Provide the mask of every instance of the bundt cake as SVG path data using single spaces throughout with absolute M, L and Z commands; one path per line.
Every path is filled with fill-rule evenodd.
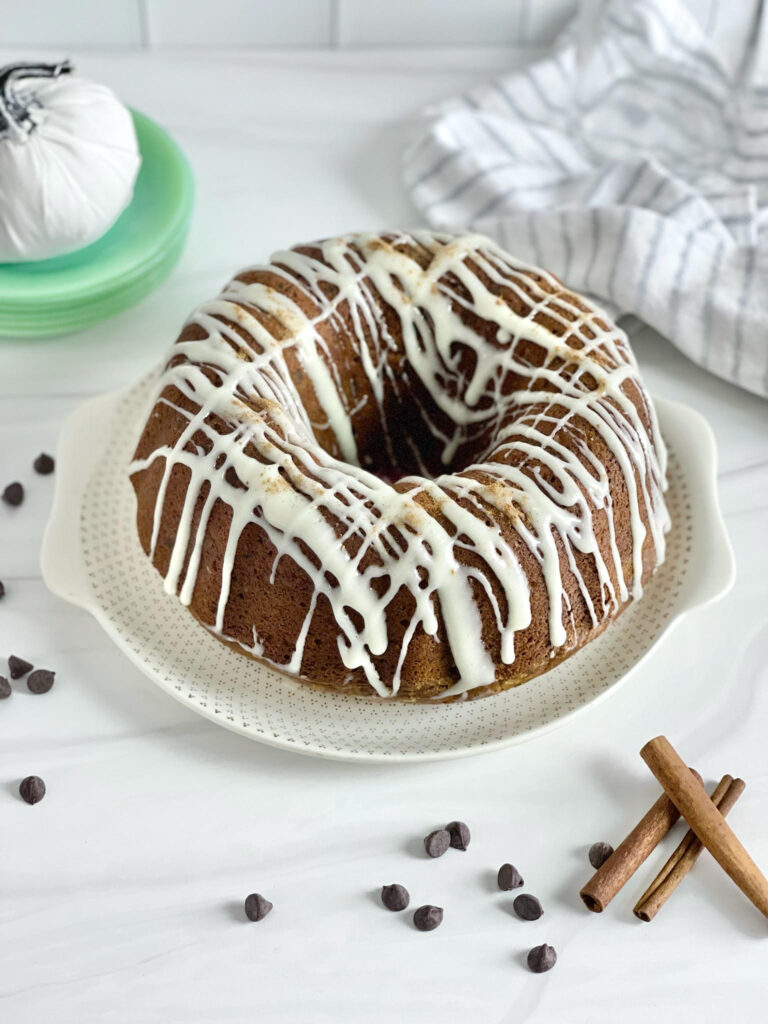
M 413 231 L 347 235 L 296 247 L 237 275 L 219 297 L 199 308 L 186 323 L 160 376 L 129 474 L 137 497 L 138 539 L 166 585 L 212 634 L 236 649 L 305 682 L 352 694 L 415 700 L 483 695 L 528 681 L 591 641 L 635 598 L 663 559 L 669 520 L 664 500 L 666 455 L 651 401 L 644 389 L 626 337 L 601 311 L 541 269 L 519 262 L 483 236 Z

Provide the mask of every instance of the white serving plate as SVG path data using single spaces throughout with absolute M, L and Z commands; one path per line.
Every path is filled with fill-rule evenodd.
M 308 754 L 345 760 L 382 762 L 432 760 L 477 754 L 540 735 L 601 699 L 627 679 L 683 615 L 726 594 L 734 580 L 734 559 L 717 502 L 715 442 L 710 427 L 700 415 L 680 404 L 656 399 L 661 428 L 670 452 L 668 501 L 672 519 L 667 558 L 640 601 L 629 607 L 605 633 L 553 670 L 521 687 L 484 699 L 451 704 L 413 705 L 344 696 L 304 686 L 223 646 L 203 629 L 175 597 L 165 595 L 160 578 L 140 548 L 134 525 L 135 499 L 126 473 L 145 414 L 154 376 L 126 391 L 85 402 L 66 422 L 59 441 L 54 502 L 42 549 L 42 571 L 46 584 L 55 593 L 91 612 L 120 649 L 158 686 L 190 708 L 225 727 L 265 743 Z

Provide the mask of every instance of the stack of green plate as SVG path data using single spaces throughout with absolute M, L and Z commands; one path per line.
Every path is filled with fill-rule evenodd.
M 78 330 L 129 307 L 151 292 L 177 264 L 187 235 L 194 198 L 194 178 L 184 155 L 163 129 L 143 115 L 133 112 L 142 161 L 132 201 L 111 229 L 101 239 L 74 253 L 41 262 L 0 264 L 0 336 L 47 336 Z

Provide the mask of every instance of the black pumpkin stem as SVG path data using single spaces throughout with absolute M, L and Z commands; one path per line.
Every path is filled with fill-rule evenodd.
M 29 112 L 35 104 L 32 98 L 19 93 L 15 88 L 16 84 L 25 79 L 38 78 L 56 78 L 73 71 L 73 66 L 69 60 L 64 60 L 56 64 L 49 64 L 29 62 L 22 62 L 6 65 L 0 69 L 0 140 L 5 138 L 24 139 L 33 130 L 35 123 Z

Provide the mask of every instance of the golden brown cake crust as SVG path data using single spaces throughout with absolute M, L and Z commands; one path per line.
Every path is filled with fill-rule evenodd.
M 626 338 L 595 309 L 543 272 L 517 263 L 486 240 L 421 233 L 350 237 L 298 248 L 236 278 L 222 297 L 195 314 L 180 335 L 160 384 L 131 468 L 139 538 L 153 565 L 201 623 L 233 648 L 310 683 L 357 695 L 390 695 L 406 700 L 485 695 L 525 682 L 558 663 L 602 632 L 641 590 L 664 556 L 664 454 L 651 404 L 639 380 Z M 455 567 L 442 583 L 434 551 L 412 553 L 425 524 L 443 538 Z M 353 530 L 335 496 L 342 485 L 368 501 Z M 336 545 L 349 563 L 363 551 L 353 581 L 334 577 Z M 449 599 L 467 609 L 466 640 L 446 616 Z M 309 514 L 321 518 L 303 532 L 280 518 L 289 499 L 300 524 Z M 369 471 L 394 480 L 386 493 L 367 489 Z M 347 298 L 338 268 L 339 250 L 355 278 Z M 373 653 L 377 614 L 386 623 L 386 647 Z M 526 601 L 529 623 L 508 630 L 509 620 Z M 467 391 L 487 365 L 486 387 L 469 401 Z M 395 588 L 390 580 L 409 558 L 413 573 Z M 388 540 L 380 547 L 370 542 L 386 526 Z M 435 622 L 422 609 L 425 590 Z M 434 340 L 433 363 L 421 358 Z M 405 316 L 419 324 L 415 341 Z

